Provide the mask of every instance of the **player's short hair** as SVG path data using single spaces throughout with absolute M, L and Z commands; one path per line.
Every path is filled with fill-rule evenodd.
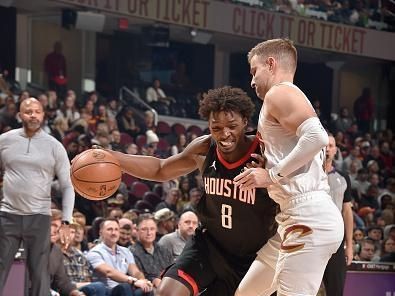
M 231 111 L 239 113 L 242 117 L 247 119 L 249 121 L 251 118 L 255 109 L 255 106 L 250 97 L 243 90 L 239 88 L 235 88 L 228 86 L 223 87 L 209 90 L 207 93 L 203 94 L 203 98 L 200 104 L 199 113 L 202 119 L 208 120 L 212 112 L 216 113 L 222 111 L 228 112 Z
M 287 69 L 292 72 L 296 72 L 297 60 L 297 50 L 294 45 L 292 41 L 286 38 L 280 38 L 278 39 L 273 39 L 262 42 L 258 44 L 253 48 L 252 48 L 248 54 L 248 62 L 250 63 L 252 59 L 255 55 L 261 57 L 266 58 L 270 56 L 274 57 L 279 64 L 283 69 Z

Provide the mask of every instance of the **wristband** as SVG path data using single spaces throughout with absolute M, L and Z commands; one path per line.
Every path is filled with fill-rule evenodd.
M 63 225 L 70 225 L 70 222 L 66 220 L 64 220 L 60 223 Z

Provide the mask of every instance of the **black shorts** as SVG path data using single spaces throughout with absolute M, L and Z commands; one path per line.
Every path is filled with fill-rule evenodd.
M 169 277 L 182 283 L 191 290 L 191 295 L 196 295 L 200 293 L 203 296 L 213 295 L 211 296 L 233 296 L 240 282 L 255 258 L 256 254 L 246 257 L 241 258 L 236 255 L 230 255 L 219 249 L 218 245 L 216 244 L 215 239 L 205 232 L 198 228 L 195 235 L 188 241 L 181 254 L 177 259 L 175 263 L 166 270 L 163 277 Z

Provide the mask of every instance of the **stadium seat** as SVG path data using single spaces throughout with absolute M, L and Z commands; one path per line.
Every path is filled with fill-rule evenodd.
M 140 149 L 146 145 L 147 138 L 146 135 L 138 135 L 136 138 L 136 144 Z
M 186 129 L 185 126 L 179 123 L 174 123 L 171 127 L 172 131 L 177 135 L 184 134 L 186 133 Z
M 171 128 L 169 124 L 165 122 L 161 121 L 159 121 L 157 126 L 157 130 L 158 135 L 163 136 L 167 135 L 171 133 Z
M 164 196 L 163 195 L 163 188 L 162 184 L 157 183 L 157 185 L 156 183 L 153 187 L 153 190 L 151 190 L 155 193 L 160 197 Z
M 134 208 L 143 213 L 146 212 L 153 212 L 154 206 L 147 201 L 145 200 L 139 200 L 135 203 Z
M 169 148 L 170 146 L 168 142 L 165 138 L 160 138 L 159 143 L 158 141 L 157 149 L 162 152 L 168 153 Z
M 129 134 L 125 133 L 122 132 L 121 135 L 120 144 L 124 146 L 128 144 L 133 143 L 133 139 Z
M 137 198 L 140 199 L 142 198 L 145 192 L 150 191 L 150 187 L 145 183 L 137 180 L 133 182 L 130 187 L 130 193 Z
M 197 135 L 197 136 L 201 136 L 203 133 L 202 129 L 198 126 L 194 125 L 192 125 L 188 127 L 187 130 L 188 133 L 193 133 Z
M 148 191 L 144 193 L 142 200 L 148 201 L 151 205 L 155 208 L 158 203 L 162 201 L 161 197 L 155 193 L 151 191 Z
M 137 181 L 137 178 L 131 175 L 124 173 L 126 174 L 122 174 L 122 182 L 126 185 L 128 189 L 130 189 L 133 182 Z

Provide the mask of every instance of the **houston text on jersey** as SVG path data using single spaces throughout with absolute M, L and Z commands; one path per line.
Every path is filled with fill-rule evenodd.
M 255 188 L 248 190 L 240 190 L 239 186 L 234 186 L 233 180 L 221 178 L 203 177 L 204 185 L 206 194 L 211 195 L 215 195 L 222 196 L 235 199 L 245 203 L 255 205 L 255 194 L 256 190 Z

